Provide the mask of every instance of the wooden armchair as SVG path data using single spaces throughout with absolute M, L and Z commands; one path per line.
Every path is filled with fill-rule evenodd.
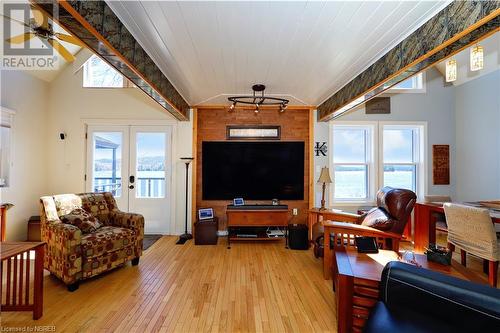
M 364 226 L 364 225 L 341 222 L 324 221 L 324 225 L 328 225 L 331 229 L 331 245 L 335 251 L 335 249 L 342 249 L 347 246 L 355 247 L 354 238 L 358 236 L 376 237 L 379 248 L 384 249 L 391 249 L 395 251 L 399 251 L 399 242 L 402 236 L 401 234 L 379 230 L 372 227 Z
M 323 234 L 315 239 L 315 256 L 322 251 L 316 248 L 322 247 L 324 252 L 323 259 L 323 271 L 325 280 L 331 277 L 334 256 L 334 252 L 338 250 L 342 250 L 346 247 L 354 247 L 354 238 L 357 236 L 365 236 L 376 237 L 379 248 L 399 251 L 399 244 L 405 227 L 416 201 L 416 196 L 414 192 L 404 189 L 396 189 L 389 187 L 385 187 L 377 192 L 377 207 L 372 209 L 367 214 L 359 215 L 355 223 L 350 223 L 331 221 L 322 221 L 320 226 L 316 226 L 316 229 L 324 229 Z
M 410 190 L 402 189 L 396 189 L 389 187 L 385 187 L 377 192 L 377 207 L 362 215 L 357 215 L 357 220 L 349 223 L 333 221 L 324 221 L 319 225 L 313 226 L 313 240 L 315 243 L 315 256 L 321 256 L 324 240 L 324 229 L 326 225 L 331 236 L 330 241 L 330 246 L 333 250 L 347 246 L 354 246 L 354 237 L 359 236 L 367 236 L 376 237 L 380 248 L 384 249 L 399 250 L 399 243 L 409 217 L 414 207 L 416 200 L 416 194 Z M 347 213 L 351 221 L 354 214 Z

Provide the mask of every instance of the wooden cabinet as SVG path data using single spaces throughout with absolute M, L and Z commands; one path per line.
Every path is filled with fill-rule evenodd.
M 273 206 L 267 205 L 234 206 L 230 205 L 226 209 L 227 219 L 228 241 L 228 249 L 230 246 L 230 242 L 236 240 L 278 240 L 284 237 L 269 237 L 266 232 L 267 227 L 279 227 L 286 231 L 287 225 L 288 227 L 289 215 L 288 206 L 284 205 Z M 256 237 L 238 237 L 237 230 L 243 230 L 246 228 L 256 235 Z
M 228 210 L 227 213 L 228 226 L 230 227 L 243 226 L 241 227 L 252 226 L 286 226 L 288 222 L 288 209 L 281 209 L 279 210 Z

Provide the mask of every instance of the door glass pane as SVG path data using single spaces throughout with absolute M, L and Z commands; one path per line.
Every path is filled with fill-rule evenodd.
M 136 198 L 165 198 L 165 169 L 166 133 L 160 133 L 144 132 L 146 133 L 137 133 L 136 138 L 136 154 L 137 158 L 136 163 Z
M 413 129 L 384 129 L 383 136 L 384 134 L 383 143 L 383 153 L 384 163 L 413 163 L 414 159 L 413 148 Z
M 334 182 L 335 190 L 335 199 L 363 199 L 367 198 L 367 165 L 336 165 L 335 168 Z
M 414 191 L 416 190 L 416 165 L 389 165 L 385 164 L 384 167 L 384 186 L 390 186 L 396 188 L 408 189 Z
M 94 132 L 93 135 L 93 171 L 92 180 L 93 190 L 96 192 L 112 192 L 116 198 L 121 196 L 121 184 L 122 186 L 121 175 L 122 150 L 123 132 Z
M 334 150 L 333 157 L 334 163 L 366 163 L 366 140 L 367 130 L 363 129 L 348 129 L 334 128 L 333 133 L 333 138 Z

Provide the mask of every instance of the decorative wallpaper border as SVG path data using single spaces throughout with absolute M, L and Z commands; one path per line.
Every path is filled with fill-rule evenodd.
M 389 87 L 402 81 L 432 65 L 458 52 L 472 43 L 486 37 L 500 29 L 500 1 L 454 1 L 365 70 L 324 102 L 318 106 L 318 120 L 325 121 L 339 117 L 346 112 L 356 107 L 384 91 L 384 84 Z M 352 103 L 361 97 L 360 102 Z
M 81 40 L 97 54 L 115 68 L 176 118 L 180 120 L 189 120 L 189 105 L 135 39 L 106 3 L 101 0 L 95 1 L 31 0 L 50 15 L 58 9 L 58 23 Z M 58 5 L 56 9 L 53 5 Z

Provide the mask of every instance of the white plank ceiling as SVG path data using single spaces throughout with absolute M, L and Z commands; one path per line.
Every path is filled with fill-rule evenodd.
M 266 94 L 284 96 L 291 99 L 291 104 L 317 105 L 333 94 L 409 34 L 415 30 L 448 4 L 450 1 L 350 1 L 286 2 L 279 1 L 239 2 L 212 1 L 198 2 L 150 1 L 107 1 L 111 8 L 188 102 L 192 105 L 205 104 L 227 104 L 227 95 L 250 93 L 252 84 L 261 83 L 267 85 Z

